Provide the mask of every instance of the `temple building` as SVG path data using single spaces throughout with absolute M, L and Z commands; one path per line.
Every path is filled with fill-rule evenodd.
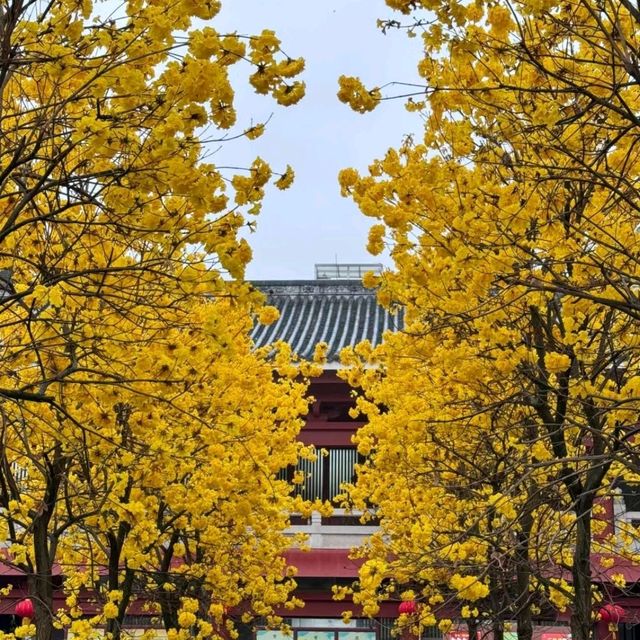
M 312 280 L 278 281 L 259 281 L 252 283 L 267 296 L 269 304 L 279 309 L 281 318 L 271 326 L 257 325 L 252 336 L 257 346 L 265 346 L 277 340 L 286 340 L 300 357 L 311 359 L 317 342 L 327 342 L 327 362 L 321 376 L 312 380 L 309 393 L 315 399 L 300 437 L 303 442 L 327 450 L 327 456 L 318 456 L 317 462 L 301 461 L 299 468 L 308 479 L 299 491 L 305 499 L 333 500 L 340 493 L 343 483 L 353 482 L 358 455 L 351 438 L 362 423 L 349 417 L 349 410 L 354 404 L 350 388 L 338 375 L 340 350 L 368 339 L 374 346 L 380 343 L 385 332 L 402 328 L 402 312 L 393 315 L 378 305 L 375 293 L 362 285 L 361 280 L 366 271 L 380 272 L 382 265 L 316 265 L 316 278 Z M 351 584 L 357 577 L 358 563 L 350 558 L 350 551 L 376 530 L 376 526 L 360 524 L 358 514 L 347 514 L 338 507 L 330 518 L 316 513 L 307 521 L 293 515 L 291 531 L 307 533 L 311 552 L 291 549 L 287 560 L 298 568 L 299 597 L 305 601 L 305 608 L 284 614 L 293 630 L 293 640 L 387 640 L 397 613 L 397 603 L 384 603 L 378 619 L 358 618 L 356 614 L 349 625 L 342 623 L 341 612 L 351 604 L 332 601 L 332 585 Z M 280 631 L 257 630 L 257 640 L 285 640 Z

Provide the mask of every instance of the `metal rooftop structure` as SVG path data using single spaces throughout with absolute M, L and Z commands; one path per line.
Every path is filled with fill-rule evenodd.
M 279 320 L 268 326 L 258 324 L 253 328 L 252 337 L 256 346 L 262 347 L 280 339 L 289 342 L 295 353 L 306 359 L 312 358 L 316 343 L 325 342 L 329 345 L 327 355 L 328 368 L 335 368 L 339 361 L 339 353 L 345 347 L 354 345 L 366 339 L 375 345 L 379 344 L 385 331 L 401 329 L 403 325 L 403 313 L 401 309 L 394 315 L 377 304 L 375 291 L 365 288 L 359 279 L 347 280 L 326 279 L 296 281 L 257 281 L 252 284 L 268 296 L 268 304 L 275 306 L 280 312 Z
M 337 264 L 323 263 L 315 265 L 315 277 L 319 280 L 329 279 L 334 280 L 361 280 L 367 271 L 377 274 L 382 273 L 383 267 L 382 263 L 364 264 L 357 263 Z

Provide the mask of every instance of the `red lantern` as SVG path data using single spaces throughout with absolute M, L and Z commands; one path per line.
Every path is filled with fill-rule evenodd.
M 610 603 L 603 606 L 599 611 L 600 621 L 607 623 L 618 623 L 623 620 L 626 613 L 625 609 L 622 606 Z
M 399 614 L 411 614 L 415 613 L 417 609 L 417 603 L 413 600 L 409 600 L 407 601 L 403 601 L 399 604 L 398 609 Z
M 30 598 L 26 598 L 17 603 L 15 610 L 15 615 L 21 618 L 33 618 L 35 613 L 33 604 Z

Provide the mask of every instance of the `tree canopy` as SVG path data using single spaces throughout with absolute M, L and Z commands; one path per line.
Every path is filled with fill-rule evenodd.
M 304 95 L 303 60 L 288 57 L 272 30 L 250 35 L 215 31 L 218 0 L 130 0 L 117 6 L 88 0 L 9 0 L 0 7 L 0 309 L 0 536 L 10 541 L 2 559 L 25 572 L 35 607 L 34 626 L 22 625 L 14 634 L 49 640 L 56 625 L 88 638 L 99 625 L 117 639 L 132 606 L 159 617 L 173 639 L 234 633 L 230 616 L 271 616 L 276 605 L 294 606 L 292 572 L 280 555 L 288 543 L 282 534 L 294 505 L 278 472 L 306 452 L 295 441 L 308 403 L 285 344 L 270 353 L 255 350 L 248 337 L 253 321 L 273 322 L 278 316 L 242 278 L 251 253 L 243 233 L 251 228 L 269 182 L 286 189 L 294 177 L 289 166 L 276 175 L 261 157 L 245 169 L 224 167 L 224 146 L 238 136 L 258 138 L 265 126 L 237 124 L 230 67 L 243 64 L 252 88 L 287 107 Z M 54 610 L 54 586 L 60 579 L 67 606 Z
M 371 421 L 357 436 L 360 451 L 370 456 L 351 495 L 358 505 L 370 500 L 377 509 L 385 536 L 372 540 L 357 596 L 375 608 L 376 599 L 401 585 L 416 590 L 424 604 L 420 616 L 425 624 L 462 614 L 473 625 L 491 619 L 498 635 L 503 621 L 517 619 L 519 636 L 530 639 L 532 616 L 543 607 L 570 608 L 573 638 L 590 638 L 596 602 L 606 596 L 596 586 L 599 570 L 616 562 L 611 555 L 629 553 L 629 531 L 604 528 L 601 498 L 613 495 L 616 478 L 637 479 L 638 349 L 638 136 L 640 13 L 626 0 L 432 2 L 386 2 L 408 18 L 381 24 L 423 38 L 424 54 L 417 67 L 424 82 L 406 102 L 423 120 L 423 133 L 374 161 L 365 174 L 346 168 L 339 176 L 343 194 L 352 198 L 364 214 L 373 218 L 368 248 L 375 255 L 388 248 L 395 267 L 381 278 L 368 277 L 384 305 L 406 307 L 406 328 L 375 351 L 364 345 L 344 357 L 353 368 L 345 377 L 364 390 L 359 405 Z M 367 90 L 358 79 L 342 77 L 339 97 L 361 113 L 377 106 L 385 97 L 379 89 Z

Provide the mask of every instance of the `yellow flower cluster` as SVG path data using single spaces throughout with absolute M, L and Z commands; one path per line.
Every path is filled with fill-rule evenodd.
M 286 58 L 278 62 L 274 56 L 280 52 L 280 42 L 273 31 L 265 30 L 260 35 L 253 37 L 250 41 L 250 60 L 256 65 L 256 72 L 250 76 L 250 82 L 257 93 L 262 94 L 270 93 L 279 104 L 286 106 L 295 104 L 305 95 L 305 84 L 300 81 L 290 82 L 290 79 L 300 74 L 304 69 L 304 60 L 300 58 L 294 59 Z
M 458 574 L 454 574 L 449 581 L 450 586 L 458 591 L 458 597 L 465 600 L 474 601 L 484 598 L 489 594 L 489 585 L 482 581 L 478 577 L 469 575 L 463 576 Z
M 374 109 L 379 103 L 381 99 L 381 94 L 378 88 L 367 90 L 358 78 L 346 76 L 342 75 L 339 79 L 339 86 L 338 97 L 340 101 L 348 104 L 351 108 L 360 113 L 365 113 Z

